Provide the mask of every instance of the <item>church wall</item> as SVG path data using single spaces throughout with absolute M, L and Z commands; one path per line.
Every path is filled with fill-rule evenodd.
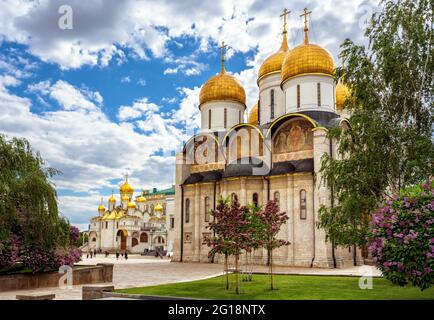
M 220 130 L 225 129 L 224 122 L 224 109 L 228 110 L 227 111 L 227 117 L 226 130 L 237 124 L 244 122 L 245 106 L 239 102 L 229 101 L 214 101 L 208 102 L 200 106 L 201 112 L 201 126 L 202 130 L 209 130 L 209 111 L 211 108 L 211 129 L 216 130 Z M 241 120 L 240 117 L 240 111 L 241 113 Z
M 285 92 L 286 113 L 312 110 L 319 111 L 325 111 L 334 112 L 335 108 L 335 101 L 334 97 L 335 85 L 334 80 L 331 76 L 310 75 L 296 77 L 284 83 L 283 87 Z M 320 83 L 321 91 L 321 106 L 318 106 L 317 84 Z M 297 85 L 300 85 L 300 107 L 297 106 Z
M 286 113 L 285 110 L 284 97 L 284 93 L 280 87 L 281 79 L 280 73 L 277 73 L 266 76 L 259 81 L 259 88 L 260 110 L 259 120 L 261 125 L 270 122 Z M 271 100 L 270 93 L 271 89 L 274 89 L 274 96 L 275 102 L 274 113 L 274 117 L 275 118 L 271 119 Z

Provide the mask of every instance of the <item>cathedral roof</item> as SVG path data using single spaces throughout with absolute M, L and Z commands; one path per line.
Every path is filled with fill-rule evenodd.
M 255 125 L 258 125 L 259 120 L 258 109 L 258 103 L 256 103 L 250 111 L 248 117 L 248 123 Z

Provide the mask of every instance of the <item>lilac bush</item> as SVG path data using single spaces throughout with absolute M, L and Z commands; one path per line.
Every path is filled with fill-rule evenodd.
M 425 183 L 405 189 L 398 195 L 393 196 L 374 214 L 371 222 L 370 243 L 369 250 L 377 266 L 382 272 L 384 277 L 396 284 L 403 286 L 409 283 L 424 290 L 434 284 L 434 181 L 431 180 Z
M 70 226 L 70 243 L 73 243 L 80 239 L 80 233 L 79 229 L 75 226 Z

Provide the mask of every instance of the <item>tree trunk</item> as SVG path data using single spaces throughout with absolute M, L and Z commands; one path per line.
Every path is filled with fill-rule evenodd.
M 274 289 L 273 282 L 273 254 L 272 249 L 269 250 L 270 254 L 270 263 L 269 267 L 270 281 L 270 289 L 272 290 Z
M 226 282 L 226 290 L 229 290 L 229 282 L 228 267 L 228 256 L 229 255 L 225 254 L 225 266 Z
M 236 291 L 235 289 L 236 294 L 239 294 L 239 285 L 238 268 L 238 263 L 239 255 L 235 255 L 235 268 L 236 284 Z

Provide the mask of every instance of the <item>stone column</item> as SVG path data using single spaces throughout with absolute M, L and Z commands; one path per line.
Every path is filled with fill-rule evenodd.
M 239 200 L 241 205 L 246 205 L 248 201 L 247 200 L 246 180 L 246 179 L 247 178 L 243 177 L 241 178 L 240 179 L 240 198 Z
M 294 258 L 295 260 L 295 247 L 296 245 L 294 236 L 295 232 L 295 220 L 296 218 L 294 212 L 294 176 L 290 175 L 287 178 L 287 194 L 286 198 L 287 212 L 289 218 L 288 221 L 288 241 L 291 243 L 288 247 L 288 262 L 291 266 L 295 264 Z
M 193 261 L 201 262 L 200 261 L 200 245 L 201 247 L 200 238 L 200 186 L 201 185 L 197 184 L 195 186 L 194 208 L 194 250 Z
M 330 142 L 326 135 L 326 131 L 322 129 L 318 129 L 313 132 L 314 162 L 315 181 L 313 191 L 313 199 L 314 203 L 313 212 L 307 214 L 313 214 L 315 224 L 318 220 L 318 212 L 321 205 L 330 206 L 330 191 L 325 185 L 320 174 L 321 162 L 321 157 L 325 154 L 329 154 L 330 146 Z M 333 267 L 332 248 L 331 243 L 326 241 L 326 235 L 324 230 L 316 228 L 316 226 L 311 226 L 314 233 L 315 248 L 314 252 L 315 256 L 313 263 L 313 267 Z

